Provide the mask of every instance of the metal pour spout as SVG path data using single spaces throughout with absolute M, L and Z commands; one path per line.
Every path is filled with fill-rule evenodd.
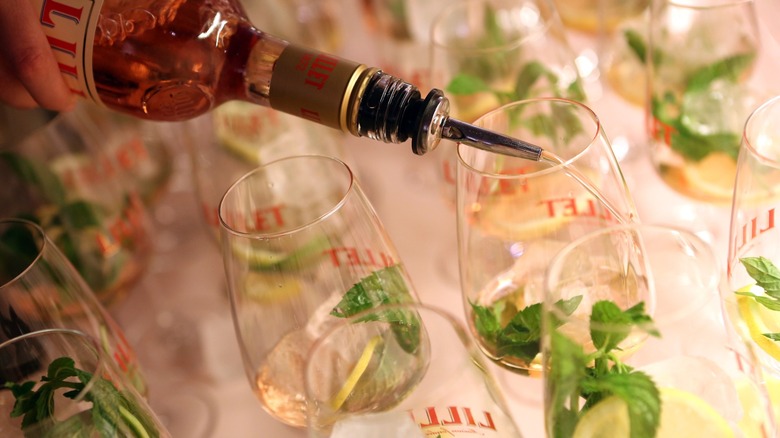
M 421 155 L 434 149 L 443 138 L 461 143 L 487 151 L 540 162 L 543 149 L 536 145 L 463 122 L 449 117 L 449 102 L 440 90 L 433 89 L 426 97 L 422 104 L 423 109 L 417 124 L 418 130 L 416 135 L 412 135 L 412 148 L 416 154 Z

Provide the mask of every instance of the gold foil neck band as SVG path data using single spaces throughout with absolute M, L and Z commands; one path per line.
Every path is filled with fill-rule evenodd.
M 347 86 L 347 90 L 344 94 L 341 106 L 340 117 L 340 123 L 343 131 L 356 136 L 360 136 L 358 130 L 358 112 L 362 97 L 368 85 L 369 79 L 380 69 L 374 68 L 369 68 L 361 64 L 355 71 Z

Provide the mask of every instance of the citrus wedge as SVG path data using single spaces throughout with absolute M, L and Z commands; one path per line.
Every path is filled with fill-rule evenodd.
M 753 342 L 774 359 L 780 361 L 780 345 L 776 342 L 763 335 L 766 333 L 775 333 L 780 332 L 780 313 L 768 309 L 751 297 L 747 296 L 737 295 L 736 297 L 738 312 L 748 331 L 749 335 Z M 760 288 L 752 286 L 747 286 L 737 290 L 741 292 L 749 291 L 757 295 L 762 293 Z
M 380 336 L 373 336 L 365 346 L 363 351 L 340 389 L 330 402 L 331 408 L 335 411 L 339 410 L 350 395 L 354 390 L 363 375 L 366 371 L 377 348 L 382 342 L 383 338 Z
M 248 272 L 244 278 L 244 287 L 243 291 L 244 295 L 253 301 L 260 304 L 272 304 L 279 303 L 299 295 L 302 289 L 300 283 L 293 278 L 257 272 Z
M 733 192 L 736 173 L 736 161 L 727 154 L 720 152 L 715 152 L 709 154 L 697 163 L 688 163 L 683 169 L 683 173 L 685 180 L 691 189 L 707 199 L 726 201 L 731 199 Z
M 735 381 L 740 403 L 742 407 L 743 414 L 738 423 L 739 429 L 745 438 L 763 438 L 766 436 L 764 428 L 767 422 L 767 410 L 763 403 L 762 395 L 758 388 L 752 381 L 747 378 L 741 378 Z M 766 388 L 770 388 L 769 382 Z
M 728 423 L 713 407 L 697 396 L 688 392 L 669 387 L 660 389 L 662 406 L 660 424 L 655 438 L 692 437 L 698 437 L 719 438 L 734 437 L 734 432 Z M 611 396 L 597 404 L 585 413 L 577 424 L 572 438 L 622 438 L 630 436 L 630 424 L 627 407 L 624 401 L 616 396 Z

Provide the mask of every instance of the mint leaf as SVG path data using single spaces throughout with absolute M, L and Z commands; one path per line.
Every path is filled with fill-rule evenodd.
M 505 301 L 501 300 L 495 303 L 492 307 L 481 306 L 469 301 L 469 303 L 475 315 L 475 327 L 479 335 L 488 342 L 493 343 L 497 341 L 498 336 L 502 329 L 500 321 L 500 316 L 503 312 L 505 307 Z
M 499 300 L 491 307 L 484 307 L 471 303 L 475 316 L 475 325 L 478 332 L 484 341 L 495 344 L 496 354 L 500 357 L 508 356 L 518 358 L 528 363 L 532 362 L 539 353 L 541 348 L 540 344 L 542 335 L 542 303 L 536 303 L 525 307 L 513 315 L 511 319 L 505 326 L 501 327 L 501 316 L 504 311 L 505 301 Z M 581 295 L 567 300 L 558 300 L 555 304 L 562 312 L 569 315 L 575 311 L 581 301 Z
M 109 381 L 101 377 L 95 377 L 90 373 L 76 368 L 74 360 L 68 357 L 61 357 L 54 360 L 49 364 L 46 375 L 41 377 L 41 384 L 36 387 L 36 382 L 29 381 L 19 384 L 12 382 L 6 382 L 5 387 L 10 389 L 16 399 L 10 417 L 22 417 L 22 429 L 35 427 L 35 436 L 94 436 L 105 437 L 128 436 L 128 432 L 133 432 L 135 436 L 154 438 L 160 436 L 153 419 L 134 400 L 121 392 Z M 56 392 L 66 388 L 62 395 L 73 400 L 82 395 L 84 401 L 93 404 L 87 412 L 82 412 L 64 420 L 57 419 L 54 412 L 56 405 L 55 400 Z
M 724 79 L 736 82 L 739 78 L 753 63 L 756 57 L 755 53 L 752 52 L 748 53 L 734 55 L 720 60 L 710 65 L 703 67 L 692 74 L 688 79 L 686 92 L 692 92 L 704 90 L 708 88 L 712 82 L 718 79 Z
M 348 290 L 337 305 L 331 310 L 330 315 L 342 318 L 346 318 L 379 306 L 404 303 L 414 301 L 401 270 L 400 265 L 393 265 L 374 272 L 362 279 Z M 419 345 L 421 330 L 421 324 L 418 317 L 412 312 L 396 309 L 389 309 L 362 317 L 359 322 L 376 321 L 382 321 L 390 323 L 397 341 L 404 350 L 409 353 L 414 353 Z
M 780 271 L 769 259 L 762 257 L 746 257 L 740 259 L 740 263 L 744 266 L 749 276 L 756 281 L 757 285 L 762 288 L 767 295 L 774 298 L 780 298 Z
M 647 47 L 645 43 L 644 39 L 640 33 L 635 30 L 631 29 L 626 29 L 623 33 L 625 39 L 628 46 L 639 61 L 646 64 L 646 59 Z
M 659 389 L 648 375 L 639 371 L 633 371 L 629 373 L 617 373 L 613 372 L 584 380 L 583 389 L 588 392 L 603 394 L 602 399 L 607 395 L 614 395 L 619 397 L 627 404 L 631 428 L 630 438 L 653 437 L 660 422 L 661 404 Z
M 475 76 L 463 73 L 460 73 L 453 77 L 445 89 L 448 92 L 454 95 L 468 95 L 482 92 L 491 91 L 490 86 L 481 79 Z

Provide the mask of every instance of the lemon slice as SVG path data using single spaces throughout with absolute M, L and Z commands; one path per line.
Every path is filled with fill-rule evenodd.
M 673 388 L 660 388 L 662 406 L 660 422 L 655 438 L 692 437 L 706 437 L 711 438 L 734 437 L 734 433 L 727 421 L 710 405 L 694 394 Z M 574 431 L 573 438 L 621 438 L 630 436 L 630 423 L 626 403 L 617 396 L 611 396 L 595 405 L 580 419 Z
M 687 163 L 683 169 L 683 173 L 685 180 L 691 189 L 706 198 L 724 202 L 730 200 L 733 194 L 734 185 L 737 167 L 735 160 L 726 154 L 721 152 L 713 152 L 697 163 Z
M 383 338 L 380 336 L 373 336 L 368 342 L 352 370 L 339 391 L 330 402 L 331 407 L 335 412 L 339 409 L 354 390 L 357 384 L 367 369 L 377 347 L 381 343 Z
M 661 388 L 662 411 L 660 425 L 656 438 L 677 437 L 691 437 L 696 436 L 713 438 L 722 437 L 734 437 L 734 432 L 730 425 L 711 405 L 692 393 L 673 388 Z
M 735 381 L 741 407 L 742 405 L 743 414 L 738 423 L 739 429 L 745 438 L 763 438 L 767 436 L 764 431 L 764 426 L 767 422 L 767 413 L 766 408 L 763 404 L 762 395 L 756 385 L 747 378 L 741 378 Z M 768 381 L 766 387 L 770 389 L 770 384 Z
M 457 110 L 452 113 L 460 119 L 470 123 L 488 112 L 502 105 L 494 93 L 486 91 L 465 95 L 455 95 L 452 97 L 453 107 Z
M 779 332 L 778 327 L 780 324 L 780 314 L 766 308 L 757 302 L 752 297 L 737 295 L 736 300 L 739 314 L 747 329 L 751 339 L 763 350 L 773 358 L 780 361 L 780 345 L 763 335 L 766 333 L 774 333 Z M 744 291 L 749 290 L 752 286 L 739 289 L 739 291 Z M 757 293 L 754 289 L 750 291 Z

